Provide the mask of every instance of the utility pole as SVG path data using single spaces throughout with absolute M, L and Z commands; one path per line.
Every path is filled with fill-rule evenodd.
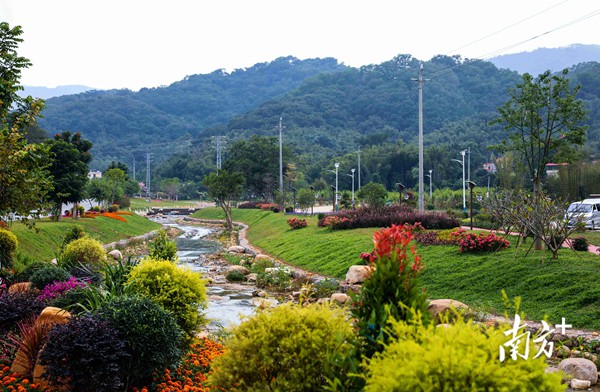
M 361 168 L 360 151 L 360 146 L 358 146 L 358 190 L 360 190 L 361 186 Z
M 221 155 L 221 150 L 222 146 L 221 141 L 222 143 L 222 137 L 220 136 L 216 136 L 216 158 L 217 176 L 220 169 L 221 171 L 222 166 Z
M 419 136 L 418 140 L 419 154 L 419 198 L 418 205 L 420 211 L 424 211 L 424 179 L 423 156 L 423 121 L 422 104 L 423 80 L 423 65 L 421 62 L 419 69 L 419 75 L 418 79 L 412 78 L 411 80 L 418 81 L 419 85 Z
M 150 191 L 151 171 L 151 167 L 150 169 L 151 161 L 151 153 L 147 152 L 149 153 L 146 153 L 146 177 L 147 197 L 148 201 L 150 201 Z
M 467 173 L 467 181 L 470 181 L 470 160 L 471 154 L 470 147 L 468 147 L 467 152 L 468 156 Z
M 282 122 L 282 118 L 280 115 L 279 124 L 279 190 L 282 195 L 283 193 L 283 172 L 282 153 L 282 133 L 283 129 Z

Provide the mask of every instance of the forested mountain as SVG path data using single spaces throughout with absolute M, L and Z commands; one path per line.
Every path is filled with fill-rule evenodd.
M 418 83 L 412 79 L 418 76 L 420 62 L 409 55 L 400 55 L 391 60 L 378 65 L 365 66 L 358 69 L 350 68 L 343 72 L 319 75 L 307 81 L 299 88 L 286 95 L 266 103 L 253 110 L 235 117 L 225 126 L 220 126 L 207 130 L 201 137 L 222 133 L 237 138 L 246 138 L 253 134 L 273 135 L 280 116 L 284 118 L 287 139 L 300 146 L 316 145 L 339 152 L 355 149 L 359 145 L 377 144 L 383 141 L 397 141 L 414 142 L 417 136 L 418 122 Z M 463 60 L 458 57 L 439 56 L 425 63 L 423 97 L 424 133 L 428 134 L 450 123 L 484 115 L 479 121 L 483 127 L 506 97 L 508 89 L 520 79 L 517 73 L 505 70 L 499 70 L 489 62 Z
M 415 186 L 418 157 L 416 146 L 418 135 L 418 83 L 413 80 L 418 75 L 419 61 L 408 55 L 401 55 L 387 62 L 312 78 L 295 90 L 232 119 L 228 124 L 208 129 L 194 142 L 214 155 L 207 141 L 210 136 L 223 135 L 233 140 L 247 139 L 252 135 L 276 136 L 279 117 L 284 118 L 284 142 L 295 146 L 297 157 L 295 162 L 309 182 L 322 177 L 331 177 L 327 173 L 336 161 L 341 161 L 345 171 L 356 166 L 357 148 L 362 148 L 363 181 L 379 181 L 392 190 L 396 181 L 411 187 Z M 499 126 L 490 126 L 489 121 L 499 116 L 497 108 L 508 99 L 508 90 L 522 79 L 517 72 L 496 68 L 492 63 L 455 57 L 438 56 L 424 63 L 423 105 L 425 156 L 425 167 L 432 170 L 437 185 L 453 185 L 461 179 L 460 165 L 451 161 L 461 157 L 460 151 L 470 149 L 470 168 L 475 179 L 483 162 L 489 161 L 493 153 L 487 148 L 508 136 Z M 600 121 L 598 100 L 600 96 L 598 63 L 585 63 L 573 68 L 569 76 L 573 82 L 583 84 L 580 95 L 591 112 L 589 139 L 585 152 L 588 156 L 600 152 Z M 480 180 L 487 182 L 486 173 L 479 172 Z M 341 181 L 348 183 L 349 179 L 343 176 Z
M 93 155 L 106 162 L 114 160 L 131 164 L 134 156 L 138 159 L 138 176 L 145 166 L 142 162 L 145 151 L 153 153 L 154 185 L 162 178 L 178 177 L 195 192 L 203 176 L 215 168 L 215 136 L 224 136 L 226 141 L 222 156 L 227 161 L 229 149 L 254 135 L 277 137 L 279 118 L 283 118 L 283 138 L 285 146 L 292 150 L 286 171 L 299 187 L 310 183 L 322 185 L 331 181 L 333 162 L 340 162 L 340 186 L 349 189 L 349 169 L 357 167 L 357 149 L 361 150 L 361 181 L 379 181 L 392 190 L 397 181 L 414 188 L 417 179 L 418 95 L 419 85 L 414 79 L 418 77 L 420 61 L 409 55 L 400 55 L 384 63 L 354 68 L 342 66 L 334 59 L 299 60 L 287 57 L 229 73 L 217 71 L 207 75 L 195 75 L 166 87 L 140 90 L 136 93 L 127 90 L 95 91 L 48 100 L 42 127 L 53 133 L 62 130 L 79 131 L 94 143 Z M 423 106 L 425 157 L 425 170 L 433 170 L 433 182 L 438 186 L 460 186 L 461 166 L 452 161 L 461 157 L 460 151 L 470 149 L 468 170 L 476 181 L 488 181 L 487 173 L 480 170 L 482 163 L 490 160 L 492 153 L 487 147 L 505 138 L 507 133 L 498 126 L 490 126 L 489 121 L 499 116 L 497 108 L 509 98 L 508 90 L 522 79 L 518 72 L 498 68 L 490 62 L 464 59 L 459 56 L 438 56 L 424 63 Z M 597 156 L 600 149 L 600 63 L 590 62 L 574 66 L 568 76 L 574 84 L 581 83 L 580 96 L 590 112 L 588 139 L 584 153 L 586 157 Z M 257 140 L 266 152 L 277 139 Z M 158 164 L 159 154 L 168 160 Z M 269 182 L 278 176 L 270 174 Z
M 549 70 L 553 72 L 557 72 L 581 63 L 590 62 L 600 62 L 600 45 L 594 45 L 575 44 L 564 47 L 556 48 L 539 48 L 529 52 L 523 52 L 498 56 L 488 60 L 500 68 L 504 68 L 517 71 L 522 74 L 526 72 L 533 75 L 537 75 Z
M 297 87 L 306 79 L 316 74 L 339 71 L 345 68 L 333 58 L 300 60 L 293 57 L 281 57 L 271 62 L 257 64 L 249 68 L 236 70 L 230 73 L 220 70 L 207 74 L 188 76 L 183 80 L 166 87 L 144 88 L 137 92 L 126 90 L 94 91 L 48 99 L 40 125 L 50 133 L 66 131 L 80 132 L 94 144 L 95 165 L 101 168 L 113 160 L 130 161 L 133 154 L 151 151 L 159 145 L 159 152 L 173 153 L 189 147 L 188 139 L 207 127 L 226 122 L 233 116 L 244 112 Z

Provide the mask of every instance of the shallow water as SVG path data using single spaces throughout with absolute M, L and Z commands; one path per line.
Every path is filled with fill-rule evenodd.
M 255 288 L 253 286 L 225 285 L 216 283 L 207 285 L 208 306 L 203 312 L 210 321 L 208 329 L 212 331 L 217 331 L 223 327 L 228 327 L 239 323 L 243 317 L 253 314 L 255 307 L 252 303 L 252 294 Z M 193 270 L 208 274 L 209 269 L 205 264 L 206 260 L 205 256 L 218 251 L 220 247 L 220 243 L 205 238 L 213 231 L 209 228 L 200 226 L 183 225 L 178 223 L 173 223 L 173 220 L 182 217 L 171 217 L 167 218 L 156 218 L 155 220 L 163 225 L 178 228 L 184 232 L 175 240 L 178 249 L 177 253 L 181 262 Z

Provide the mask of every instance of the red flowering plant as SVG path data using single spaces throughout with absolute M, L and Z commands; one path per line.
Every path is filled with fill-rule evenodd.
M 361 355 L 371 358 L 376 352 L 381 352 L 384 346 L 392 337 L 392 331 L 385 328 L 391 318 L 398 320 L 410 320 L 413 314 L 421 315 L 425 324 L 429 322 L 425 291 L 418 285 L 418 277 L 424 267 L 421 256 L 416 253 L 416 248 L 411 242 L 414 238 L 412 225 L 392 225 L 391 227 L 382 229 L 373 235 L 374 248 L 371 253 L 364 253 L 360 256 L 369 259 L 371 268 L 369 276 L 356 294 L 352 294 L 353 302 L 351 311 L 355 319 L 357 329 L 362 340 L 361 349 Z
M 299 229 L 307 226 L 307 222 L 306 219 L 299 219 L 294 217 L 287 220 L 287 222 L 293 231 L 293 229 Z
M 494 252 L 501 249 L 507 248 L 510 244 L 509 241 L 493 233 L 485 234 L 481 233 L 477 235 L 472 233 L 467 233 L 460 242 L 459 246 L 460 248 L 460 252 Z

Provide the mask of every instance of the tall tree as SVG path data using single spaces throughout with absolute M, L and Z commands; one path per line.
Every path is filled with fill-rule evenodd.
M 176 178 L 167 178 L 162 180 L 161 183 L 161 188 L 163 192 L 167 193 L 169 200 L 177 199 L 177 198 L 181 184 L 181 182 L 178 178 L 174 177 Z
M 242 172 L 246 180 L 248 191 L 258 194 L 273 194 L 279 181 L 279 142 L 277 138 L 273 137 L 268 137 L 252 136 L 251 139 L 238 141 L 232 145 L 227 154 L 227 159 L 222 166 L 230 172 Z M 292 156 L 292 150 L 285 144 L 282 151 L 283 159 L 284 176 Z
M 89 152 L 92 146 L 91 142 L 82 138 L 80 133 L 71 134 L 70 132 L 65 132 L 55 135 L 48 143 L 52 159 L 50 170 L 53 180 L 54 190 L 49 194 L 54 206 L 55 217 L 60 220 L 62 204 L 67 203 L 77 203 L 84 199 L 89 169 L 88 164 L 92 158 Z
M 109 201 L 111 205 L 123 197 L 124 191 L 124 185 L 127 179 L 126 172 L 120 168 L 116 166 L 107 170 L 104 174 L 102 178 L 108 185 L 108 189 L 110 189 Z
M 239 172 L 230 173 L 226 170 L 220 170 L 219 173 L 213 172 L 204 178 L 203 183 L 208 189 L 208 193 L 209 197 L 213 198 L 217 204 L 222 208 L 225 214 L 227 226 L 231 233 L 233 229 L 233 222 L 231 214 L 232 200 L 240 196 L 245 180 L 243 174 Z
M 33 211 L 40 211 L 44 206 L 42 202 L 51 186 L 46 168 L 47 150 L 42 145 L 28 144 L 24 134 L 27 128 L 34 125 L 44 105 L 42 100 L 30 97 L 22 98 L 16 93 L 23 89 L 19 82 L 22 69 L 28 68 L 31 64 L 28 59 L 17 55 L 18 44 L 23 41 L 20 37 L 22 30 L 20 26 L 12 28 L 3 21 L 0 25 L 0 216 L 4 219 L 10 220 L 14 213 L 25 221 Z
M 576 147 L 584 143 L 587 126 L 581 124 L 588 118 L 582 100 L 575 98 L 581 86 L 571 88 L 567 76 L 568 72 L 565 68 L 561 75 L 552 75 L 549 70 L 535 78 L 529 74 L 524 74 L 522 81 L 514 88 L 509 90 L 510 99 L 499 108 L 500 116 L 491 123 L 501 123 L 505 129 L 512 132 L 509 137 L 495 148 L 503 152 L 516 151 L 523 157 L 527 172 L 533 183 L 534 201 L 542 194 L 542 181 L 547 163 L 553 159 L 562 162 L 570 162 L 577 158 Z M 536 249 L 541 249 L 543 245 L 540 237 L 536 239 Z

